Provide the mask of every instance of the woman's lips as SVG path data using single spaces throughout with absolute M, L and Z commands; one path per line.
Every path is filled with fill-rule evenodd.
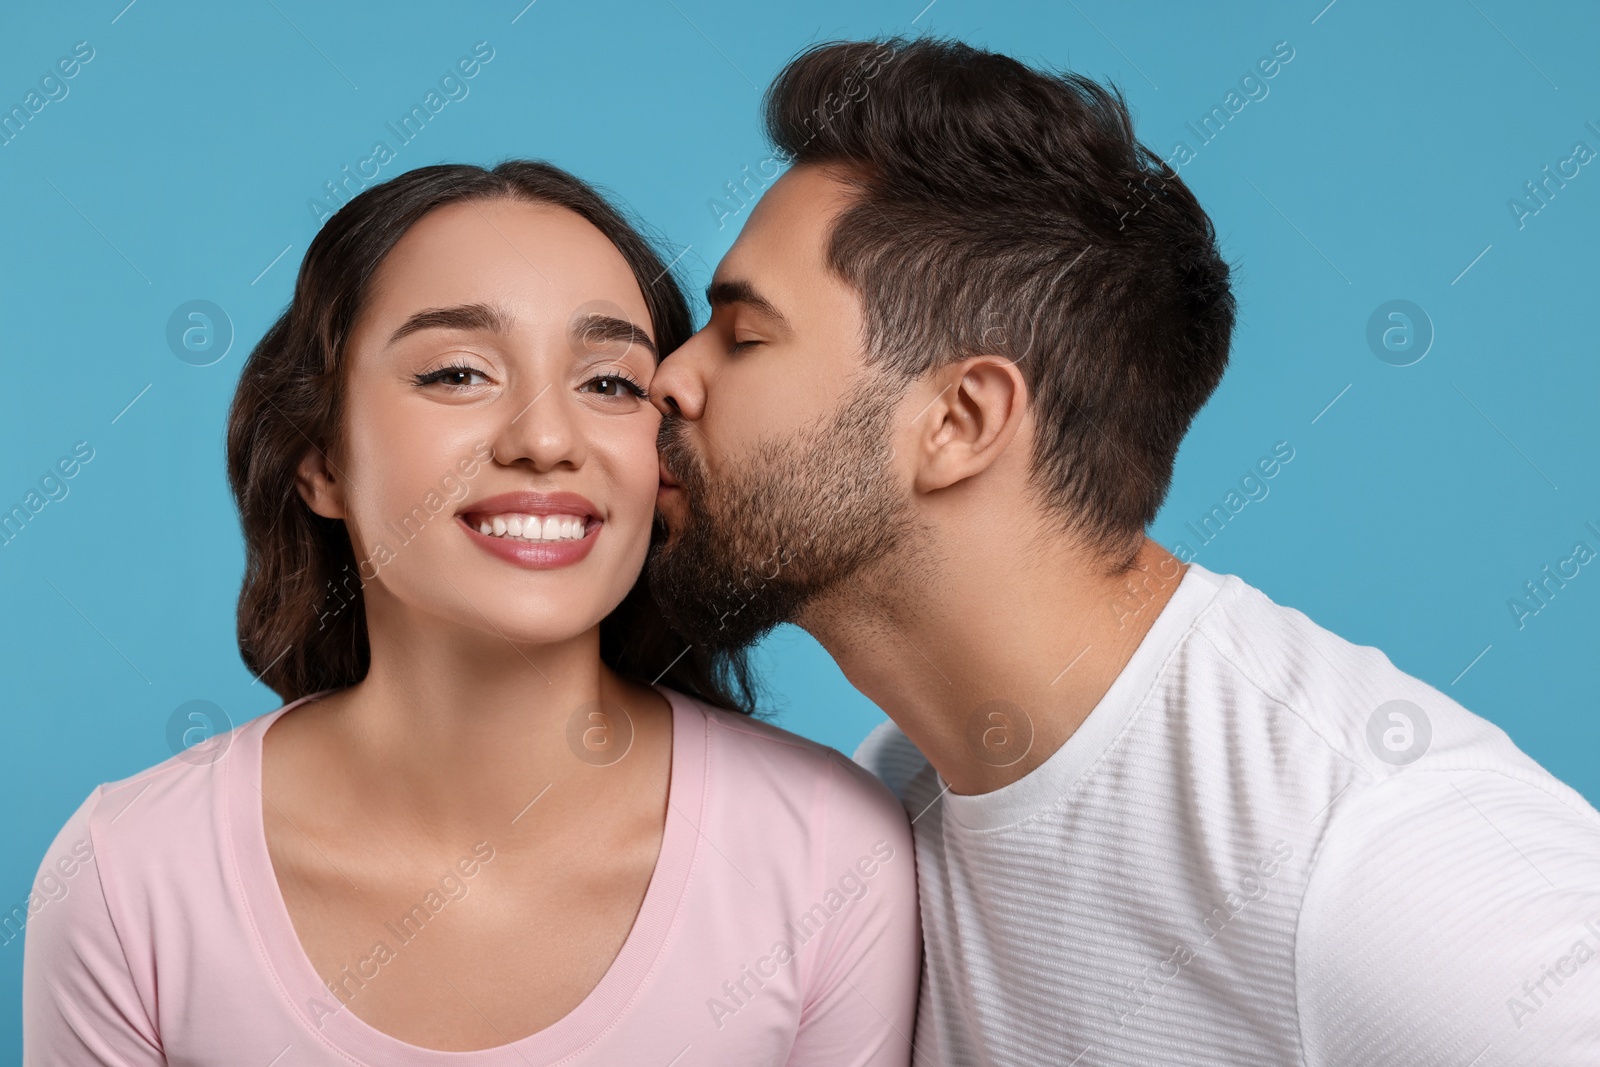
M 550 569 L 573 565 L 588 556 L 605 525 L 594 505 L 576 493 L 523 491 L 502 494 L 469 503 L 458 511 L 456 519 L 471 540 L 486 551 L 506 561 L 527 569 Z
M 535 570 L 552 569 L 573 565 L 586 558 L 600 535 L 604 524 L 591 518 L 580 538 L 549 541 L 533 541 L 507 536 L 486 535 L 470 523 L 465 515 L 457 514 L 457 521 L 470 539 L 491 554 L 518 566 Z

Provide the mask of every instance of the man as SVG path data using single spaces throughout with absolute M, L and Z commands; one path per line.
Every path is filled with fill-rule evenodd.
M 654 590 L 685 630 L 706 644 L 746 644 L 782 620 L 806 627 L 892 721 L 857 753 L 900 793 L 914 822 L 926 956 L 915 1042 L 919 1064 L 1190 1064 L 1600 1064 L 1600 814 L 1515 748 L 1503 732 L 1393 666 L 1378 650 L 1351 645 L 1239 580 L 1177 559 L 1144 535 L 1164 496 L 1182 436 L 1223 375 L 1235 312 L 1209 219 L 1173 171 L 1135 140 L 1121 97 L 1080 76 L 1047 74 L 955 43 L 893 41 L 822 46 L 794 60 L 768 92 L 767 129 L 791 167 L 765 194 L 712 280 L 710 324 L 662 363 L 651 389 L 664 413 L 661 513 L 670 535 L 650 563 Z

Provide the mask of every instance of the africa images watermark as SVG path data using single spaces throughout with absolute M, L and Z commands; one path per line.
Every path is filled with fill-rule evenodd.
M 775 941 L 768 953 L 741 967 L 736 978 L 725 981 L 721 988 L 722 995 L 707 998 L 707 1008 L 718 1030 L 723 1028 L 726 1021 L 752 1002 L 770 980 L 798 957 L 799 950 L 847 908 L 867 895 L 870 880 L 896 856 L 895 848 L 884 839 L 872 844 L 870 854 L 861 856 L 823 893 L 820 900 L 784 927 L 787 938 Z
M 1569 582 L 1580 576 L 1582 567 L 1596 558 L 1597 551 L 1581 538 L 1574 543 L 1569 554 L 1552 564 L 1545 564 L 1536 578 L 1524 581 L 1522 594 L 1508 599 L 1507 606 L 1518 630 L 1524 629 L 1529 619 L 1540 614 Z M 1600 541 L 1600 527 L 1593 521 L 1585 523 L 1585 529 Z
M 752 173 L 750 164 L 743 165 L 739 179 L 725 182 L 726 196 L 708 199 L 707 205 L 719 230 L 725 228 L 727 220 L 737 216 L 750 207 L 793 159 L 793 154 L 779 149 L 756 164 L 756 173 Z M 895 54 L 892 50 L 884 48 L 877 51 L 844 80 L 842 96 L 838 91 L 830 91 L 824 101 L 804 122 L 808 130 L 807 144 L 850 104 L 857 103 L 868 95 L 868 83 Z
M 69 480 L 75 477 L 95 456 L 95 450 L 85 439 L 74 443 L 70 455 L 62 456 L 38 479 L 37 488 L 30 487 L 19 502 L 0 514 L 0 546 L 8 546 L 22 533 L 23 529 L 51 503 L 64 500 L 70 491 Z
M 1288 441 L 1278 441 L 1269 455 L 1261 456 L 1237 481 L 1237 488 L 1230 488 L 1219 501 L 1197 520 L 1185 523 L 1185 529 L 1202 548 L 1215 540 L 1230 521 L 1251 503 L 1264 500 L 1271 493 L 1269 484 L 1295 456 L 1295 451 Z M 1199 552 L 1186 540 L 1179 540 L 1170 547 L 1171 556 L 1162 558 L 1153 567 L 1141 563 L 1127 571 L 1118 594 L 1108 603 L 1119 630 L 1138 617 L 1152 604 L 1165 602 L 1162 593 L 1182 577 L 1181 566 L 1194 561 Z
M 70 891 L 72 879 L 94 860 L 92 841 L 86 838 L 74 843 L 68 850 L 57 856 L 40 874 L 28 898 L 0 915 L 0 945 L 8 945 L 22 935 L 27 924 L 48 905 L 64 899 Z
M 1507 999 L 1507 1008 L 1515 1028 L 1521 1030 L 1526 1022 L 1559 995 L 1568 981 L 1576 977 L 1580 969 L 1596 958 L 1600 945 L 1600 925 L 1591 920 L 1584 924 L 1583 933 L 1577 937 L 1568 952 L 1553 963 L 1544 967 L 1537 977 L 1523 981 L 1520 991 Z
M 1120 1030 L 1136 1017 L 1173 982 L 1177 980 L 1188 966 L 1253 903 L 1264 899 L 1268 894 L 1271 881 L 1294 856 L 1293 846 L 1280 839 L 1271 848 L 1271 852 L 1257 861 L 1235 890 L 1225 894 L 1221 903 L 1202 919 L 1205 935 L 1192 946 L 1183 941 L 1176 942 L 1170 954 L 1158 963 L 1146 966 L 1138 977 L 1127 982 L 1125 988 L 1117 991 L 1110 1006 L 1118 1021 Z
M 376 579 L 381 569 L 397 558 L 398 551 L 421 535 L 433 518 L 444 512 L 450 503 L 458 503 L 468 495 L 467 481 L 477 475 L 485 462 L 493 460 L 493 447 L 485 440 L 474 445 L 472 454 L 457 461 L 454 470 L 444 475 L 436 487 L 429 489 L 424 498 L 396 522 L 387 522 L 381 532 L 389 540 L 375 540 L 368 555 L 359 561 L 353 569 L 347 564 L 341 574 L 327 583 L 328 596 L 323 600 L 318 629 L 325 629 L 329 623 L 354 602 L 367 583 Z
M 1551 203 L 1568 182 L 1580 176 L 1582 168 L 1597 157 L 1597 152 L 1586 140 L 1578 139 L 1573 144 L 1567 156 L 1558 160 L 1554 165 L 1546 164 L 1541 168 L 1540 177 L 1524 181 L 1523 195 L 1508 198 L 1507 207 L 1519 231 L 1526 228 L 1527 220 L 1537 215 Z M 1585 122 L 1584 129 L 1600 142 L 1600 126 L 1593 120 Z
M 96 54 L 92 45 L 85 39 L 73 44 L 71 54 L 62 56 L 38 79 L 37 88 L 29 88 L 19 103 L 8 106 L 0 105 L 0 147 L 9 146 L 48 105 L 65 100 L 70 92 L 69 82 L 79 74 L 82 68 L 94 59 Z
M 495 50 L 484 40 L 474 44 L 469 55 L 462 56 L 437 79 L 437 88 L 429 87 L 419 103 L 415 103 L 396 120 L 385 123 L 386 137 L 374 141 L 367 156 L 358 160 L 353 169 L 348 163 L 342 167 L 338 178 L 324 183 L 324 198 L 308 198 L 307 207 L 321 225 L 354 196 L 381 179 L 381 168 L 397 159 L 398 151 L 419 136 L 430 122 L 451 103 L 465 100 L 470 92 L 469 82 L 495 57 Z M 391 135 L 395 143 L 391 145 L 387 135 Z
M 1163 162 L 1169 171 L 1167 175 L 1147 178 L 1136 188 L 1131 182 L 1129 186 L 1139 201 L 1137 206 L 1122 213 L 1119 228 L 1124 228 L 1128 219 L 1137 215 L 1164 192 L 1165 187 L 1178 171 L 1198 157 L 1199 151 L 1219 137 L 1228 124 L 1251 103 L 1265 100 L 1270 92 L 1269 82 L 1296 56 L 1295 50 L 1287 40 L 1280 40 L 1274 44 L 1270 55 L 1261 57 L 1239 80 L 1237 89 L 1229 89 L 1220 105 L 1215 105 L 1197 120 L 1185 124 L 1186 130 L 1194 135 L 1197 144 L 1192 148 L 1187 140 L 1177 140 Z
M 488 841 L 482 841 L 437 880 L 437 886 L 429 889 L 420 901 L 396 919 L 383 924 L 384 934 L 375 940 L 368 953 L 354 963 L 341 966 L 337 979 L 325 979 L 325 986 L 337 1001 L 337 1006 L 321 996 L 310 999 L 306 1005 L 308 1013 L 320 1029 L 327 1018 L 338 1013 L 361 991 L 381 974 L 381 968 L 397 959 L 402 948 L 416 940 L 428 923 L 450 904 L 465 899 L 469 891 L 468 880 L 476 876 L 495 856 L 495 850 Z
M 1280 473 L 1281 469 L 1295 458 L 1295 450 L 1287 440 L 1280 440 L 1274 444 L 1270 455 L 1261 456 L 1255 464 L 1244 472 L 1238 481 L 1236 489 L 1230 488 L 1219 503 L 1215 504 L 1197 520 L 1185 523 L 1185 530 L 1192 535 L 1199 547 L 1205 547 L 1218 537 L 1229 522 L 1251 503 L 1264 500 L 1270 492 L 1269 481 Z M 1199 551 L 1186 540 L 1179 540 L 1170 550 L 1182 563 L 1189 563 L 1196 558 Z

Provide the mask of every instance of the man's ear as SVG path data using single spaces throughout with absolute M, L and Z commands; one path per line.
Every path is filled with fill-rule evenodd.
M 1024 421 L 1027 404 L 1027 385 L 1015 362 L 997 355 L 981 355 L 956 362 L 931 375 L 926 386 L 939 391 L 913 423 L 912 442 L 917 454 L 916 491 L 925 492 L 946 488 L 986 470 L 1006 451 Z
M 342 479 L 338 477 L 338 469 L 319 448 L 311 447 L 303 456 L 296 470 L 296 486 L 302 498 L 314 513 L 330 519 L 345 519 L 345 504 Z

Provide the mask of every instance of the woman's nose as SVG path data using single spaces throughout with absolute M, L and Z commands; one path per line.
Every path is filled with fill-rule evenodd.
M 574 400 L 552 383 L 545 383 L 525 398 L 517 397 L 502 412 L 505 421 L 500 428 L 495 444 L 495 459 L 506 466 L 525 461 L 536 470 L 550 470 L 564 465 L 576 467 L 581 465 L 587 453 Z

